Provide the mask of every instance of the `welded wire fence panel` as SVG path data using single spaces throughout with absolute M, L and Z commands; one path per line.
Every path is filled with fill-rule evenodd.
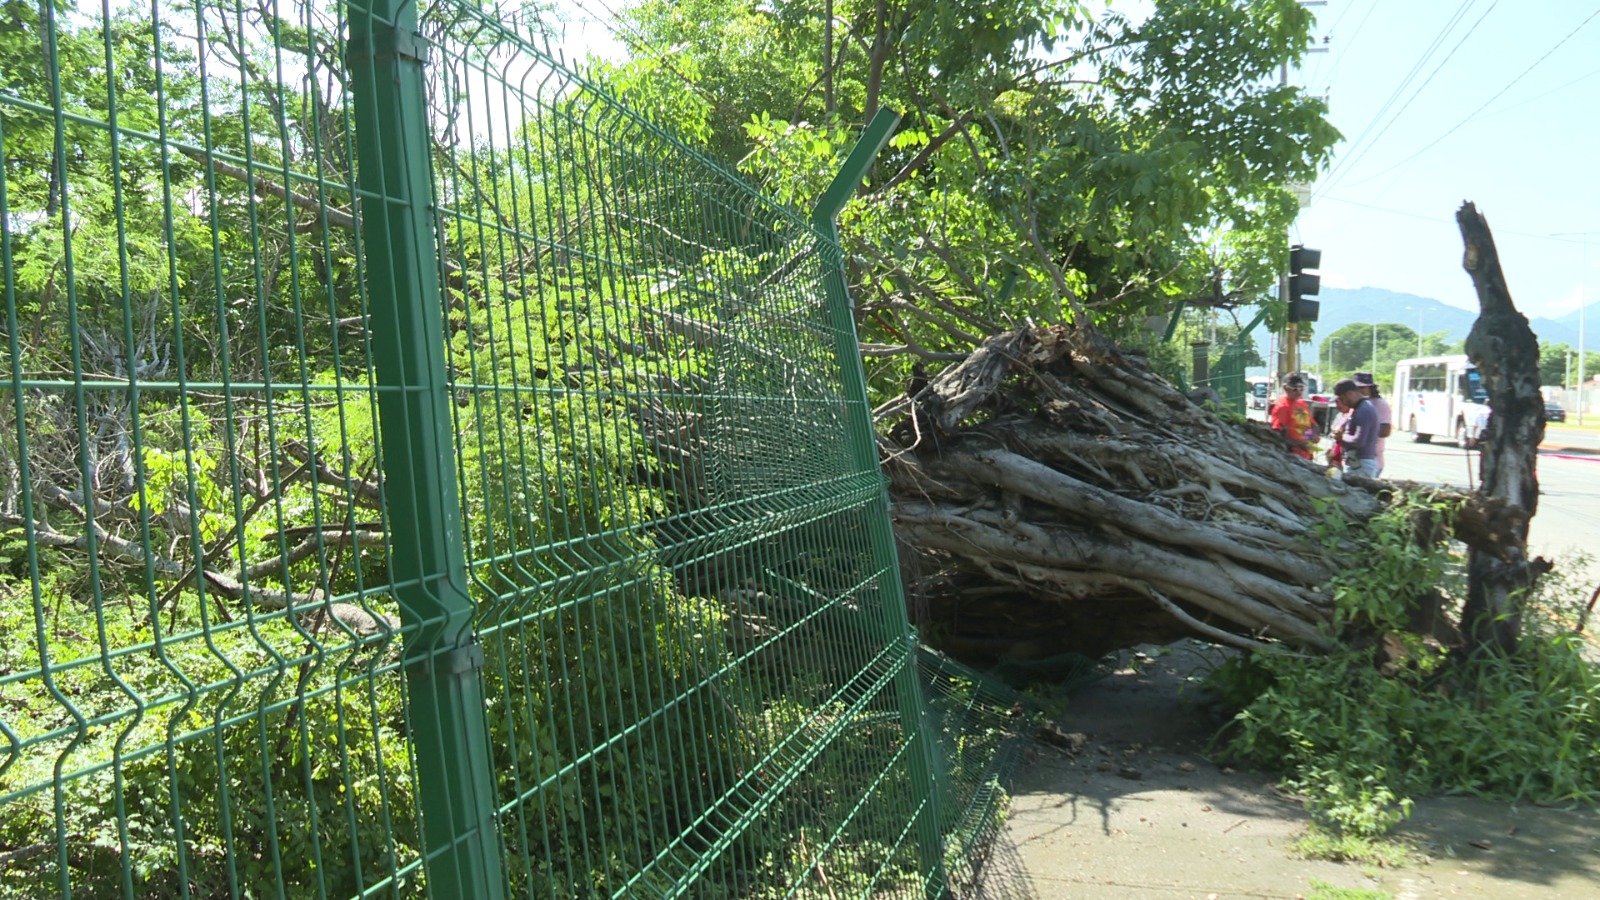
M 840 348 L 854 345 L 824 286 L 841 264 L 837 246 L 538 49 L 539 41 L 470 3 L 339 8 L 281 0 L 275 5 L 29 6 L 0 37 L 0 238 L 6 303 L 0 425 L 0 896 L 926 897 L 967 881 L 1000 799 L 1011 697 L 945 662 L 918 661 L 885 532 L 882 475 L 861 453 L 865 397 L 846 380 Z
M 915 783 L 909 757 L 922 751 L 900 708 L 914 666 L 892 556 L 873 551 L 866 518 L 884 515 L 880 472 L 853 462 L 847 447 L 848 397 L 822 284 L 829 267 L 812 228 L 558 65 L 472 5 L 439 5 L 429 77 L 442 242 L 452 300 L 449 342 L 471 577 L 485 649 L 501 807 L 502 854 L 513 894 L 681 896 L 919 896 L 937 874 L 919 840 L 918 819 L 934 815 L 928 785 Z
M 0 35 L 0 242 L 5 310 L 0 380 L 0 897 L 416 896 L 422 852 L 399 666 L 400 645 L 375 436 L 374 385 L 353 220 L 352 163 L 338 11 L 304 5 L 12 3 Z

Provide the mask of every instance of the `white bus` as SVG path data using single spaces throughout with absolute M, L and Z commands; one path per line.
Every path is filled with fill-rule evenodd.
M 1435 435 L 1452 436 L 1460 446 L 1466 447 L 1477 440 L 1488 418 L 1488 394 L 1475 367 L 1465 354 L 1407 359 L 1398 363 L 1391 401 L 1394 429 L 1408 431 L 1416 442 L 1429 442 Z

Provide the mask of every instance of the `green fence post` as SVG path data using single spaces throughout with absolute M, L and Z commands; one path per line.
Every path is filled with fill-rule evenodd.
M 886 143 L 901 116 L 880 107 L 812 212 L 812 223 L 823 239 L 820 255 L 825 268 L 824 279 L 830 324 L 835 336 L 844 392 L 848 405 L 847 445 L 852 458 L 860 471 L 879 471 L 880 466 L 875 431 L 842 253 L 838 251 L 837 215 L 859 186 L 871 164 Z M 917 831 L 925 881 L 925 896 L 940 897 L 948 895 L 944 863 L 943 814 L 939 783 L 940 759 L 918 679 L 917 658 L 918 641 L 907 615 L 891 521 L 886 481 L 876 502 L 880 514 L 869 516 L 870 541 L 876 557 L 884 563 L 885 624 L 891 640 L 905 641 L 906 663 L 899 675 L 898 696 L 900 713 L 910 746 L 909 758 L 913 782 L 923 790 L 922 808 L 918 811 Z
M 359 184 L 364 212 L 359 223 L 371 312 L 370 328 L 378 389 L 385 493 L 389 522 L 393 584 L 405 625 L 409 723 L 415 755 L 429 891 L 433 896 L 493 900 L 504 896 L 504 874 L 499 854 L 481 671 L 484 658 L 474 632 L 455 471 L 431 189 L 429 125 L 424 96 L 423 68 L 426 51 L 413 0 L 377 0 L 370 6 L 349 5 L 350 37 L 347 60 L 354 93 Z

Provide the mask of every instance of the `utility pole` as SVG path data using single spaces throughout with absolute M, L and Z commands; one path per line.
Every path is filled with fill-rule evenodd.
M 1290 373 L 1298 371 L 1298 347 L 1299 335 L 1298 322 L 1290 321 L 1285 324 L 1284 337 L 1281 348 L 1280 381 Z M 1278 298 L 1287 305 L 1291 303 L 1289 287 L 1289 274 L 1286 268 L 1280 272 Z M 1288 59 L 1281 64 L 1280 81 L 1281 86 L 1288 86 Z M 1286 245 L 1293 244 L 1292 225 L 1285 233 Z
M 1298 322 L 1288 322 L 1285 326 L 1284 336 L 1280 349 L 1281 358 L 1280 369 L 1280 380 L 1288 374 L 1298 370 Z M 1285 303 L 1289 302 L 1288 275 L 1286 271 L 1280 274 L 1278 297 Z
M 1285 374 L 1299 370 L 1299 331 L 1298 322 L 1288 322 L 1285 326 L 1283 344 L 1281 351 L 1281 361 L 1280 378 Z M 1290 289 L 1290 275 L 1286 272 L 1282 272 L 1279 281 L 1279 299 L 1287 304 L 1293 304 Z M 1280 65 L 1280 85 L 1287 87 L 1289 83 L 1289 62 L 1287 58 Z M 1300 6 L 1305 7 L 1327 6 L 1326 0 L 1298 0 Z M 1309 53 L 1327 52 L 1327 46 L 1312 46 L 1305 51 Z M 1286 244 L 1293 244 L 1292 225 L 1286 232 Z

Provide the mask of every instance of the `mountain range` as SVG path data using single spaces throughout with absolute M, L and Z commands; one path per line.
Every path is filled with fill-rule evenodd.
M 1313 327 L 1313 346 L 1319 346 L 1323 338 L 1352 323 L 1400 324 L 1426 335 L 1445 331 L 1447 341 L 1453 343 L 1465 339 L 1478 314 L 1474 311 L 1452 306 L 1431 298 L 1374 287 L 1350 289 L 1324 287 L 1317 296 L 1321 302 L 1319 319 Z M 1531 318 L 1530 325 L 1542 345 L 1566 344 L 1574 348 L 1578 347 L 1579 311 L 1557 318 Z M 1586 312 L 1584 346 L 1586 350 L 1600 350 L 1600 303 L 1594 303 Z

